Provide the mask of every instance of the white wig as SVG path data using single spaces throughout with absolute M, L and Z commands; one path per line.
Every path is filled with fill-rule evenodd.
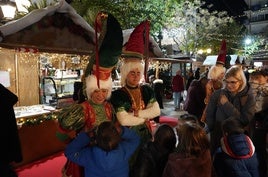
M 107 89 L 108 91 L 107 98 L 105 99 L 109 99 L 111 95 L 112 87 L 112 80 L 110 76 L 107 80 L 103 81 L 105 80 L 99 80 L 99 81 L 100 88 L 98 88 L 97 83 L 97 79 L 95 75 L 90 75 L 85 78 L 86 84 L 86 90 L 87 98 L 90 99 L 91 99 L 91 95 L 95 90 L 100 89 Z
M 207 78 L 210 79 L 214 80 L 218 80 L 219 76 L 223 73 L 224 74 L 226 70 L 226 68 L 222 66 L 219 66 L 215 65 L 213 66 L 209 69 Z
M 122 62 L 122 64 L 120 68 L 121 80 L 121 86 L 124 86 L 126 83 L 126 78 L 129 72 L 132 70 L 137 68 L 141 73 L 143 76 L 144 68 L 144 62 L 143 64 L 142 60 L 134 60 L 128 59 L 132 61 L 126 61 Z

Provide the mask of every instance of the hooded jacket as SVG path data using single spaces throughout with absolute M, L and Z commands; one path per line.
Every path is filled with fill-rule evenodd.
M 249 137 L 244 134 L 233 134 L 235 135 L 225 136 L 221 139 L 221 147 L 216 151 L 213 164 L 216 171 L 218 177 L 259 177 L 258 167 L 258 163 L 257 158 L 255 152 L 255 148 L 252 142 Z
M 128 161 L 138 146 L 140 142 L 140 138 L 135 132 L 128 128 L 124 127 L 122 129 L 123 132 L 121 138 L 123 139 L 115 150 L 107 151 L 103 150 L 97 146 L 89 147 L 88 146 L 92 140 L 90 138 L 86 133 L 80 133 L 71 143 L 66 146 L 65 155 L 68 159 L 77 164 L 84 167 L 85 173 L 85 177 L 128 177 L 129 171 Z

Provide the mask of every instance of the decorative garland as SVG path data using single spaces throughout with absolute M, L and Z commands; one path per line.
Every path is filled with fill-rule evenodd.
M 51 113 L 45 114 L 38 116 L 37 116 L 34 118 L 20 118 L 17 122 L 18 125 L 21 126 L 29 126 L 38 125 L 44 122 L 44 121 L 53 120 L 57 120 L 58 114 L 58 112 L 53 112 Z

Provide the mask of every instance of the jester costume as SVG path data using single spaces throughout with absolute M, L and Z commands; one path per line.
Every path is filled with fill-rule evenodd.
M 151 111 L 149 110 L 145 110 L 145 109 L 149 104 L 153 105 L 153 104 L 157 103 L 152 89 L 149 85 L 143 84 L 145 85 L 140 85 L 134 88 L 126 85 L 126 86 L 112 92 L 111 103 L 112 103 L 117 113 L 118 112 L 125 111 L 130 113 L 134 111 L 136 109 L 140 110 L 144 110 L 144 115 L 145 115 L 152 119 L 158 116 L 158 111 L 154 112 L 150 112 L 153 111 L 154 107 L 152 107 Z M 141 144 L 144 142 L 148 141 L 151 137 L 151 129 L 149 120 L 146 120 L 145 123 L 140 124 L 140 120 L 137 116 L 136 120 L 129 120 L 129 122 L 125 124 L 130 127 L 136 131 L 141 137 Z M 141 113 L 139 113 L 139 117 L 141 116 Z
M 128 41 L 123 48 L 122 53 L 122 62 L 120 68 L 121 82 L 122 88 L 119 89 L 112 92 L 111 101 L 115 110 L 117 119 L 121 125 L 129 127 L 133 129 L 140 135 L 141 139 L 141 143 L 135 153 L 130 160 L 130 170 L 131 172 L 132 166 L 135 162 L 138 152 L 141 146 L 143 146 L 145 142 L 151 140 L 152 135 L 151 127 L 151 123 L 153 119 L 159 116 L 161 111 L 157 101 L 156 100 L 153 89 L 148 85 L 139 83 L 140 79 L 142 79 L 142 75 L 144 72 L 144 67 L 143 63 L 144 56 L 148 51 L 149 35 L 149 21 L 146 20 L 139 24 L 134 30 L 131 34 Z
M 224 66 L 225 66 L 226 60 L 226 52 L 227 54 L 226 42 L 227 41 L 223 40 L 221 46 L 218 57 L 217 58 L 216 64 L 212 66 L 209 70 L 208 75 L 208 81 L 206 85 L 205 92 L 206 90 L 206 96 L 204 100 L 204 102 L 206 106 L 204 110 L 200 119 L 203 122 L 205 122 L 206 118 L 206 114 L 207 106 L 209 102 L 210 98 L 214 91 L 221 89 L 223 86 L 223 82 L 222 80 L 224 76 L 226 69 Z
M 83 129 L 91 130 L 90 136 L 94 139 L 95 132 L 94 134 L 95 129 L 101 122 L 109 120 L 111 121 L 115 119 L 113 119 L 113 111 L 112 107 L 110 103 L 106 101 L 102 104 L 96 104 L 90 100 L 87 100 L 80 104 L 75 104 L 70 107 L 64 108 L 58 118 L 59 122 L 59 130 L 57 133 L 57 137 L 63 141 L 67 143 L 74 137 L 70 137 L 70 133 L 74 136 L 78 133 Z M 84 177 L 84 170 L 83 168 L 68 160 L 67 161 L 63 169 L 62 168 L 63 177 L 70 177 L 68 176 L 77 177 Z
M 111 72 L 117 63 L 122 50 L 123 36 L 121 27 L 118 21 L 110 14 L 101 12 L 97 15 L 95 23 L 96 41 L 96 51 L 92 56 L 85 70 L 85 77 L 83 85 L 84 90 L 87 100 L 79 104 L 77 103 L 61 110 L 58 116 L 59 128 L 57 135 L 58 138 L 67 143 L 82 130 L 90 131 L 89 135 L 94 139 L 95 129 L 101 122 L 109 120 L 111 121 L 115 121 L 115 117 L 113 113 L 114 112 L 111 104 L 107 100 L 111 97 L 112 85 Z M 62 171 L 63 173 L 63 177 L 83 177 L 84 173 L 83 168 L 68 160 L 67 161 Z

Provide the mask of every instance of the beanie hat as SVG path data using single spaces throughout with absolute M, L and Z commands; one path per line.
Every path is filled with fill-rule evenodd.
M 96 36 L 95 52 L 92 56 L 89 62 L 85 71 L 86 92 L 89 99 L 93 91 L 97 89 L 104 88 L 108 89 L 108 95 L 110 95 L 112 88 L 111 73 L 114 68 L 118 62 L 120 56 L 122 52 L 123 36 L 121 27 L 119 23 L 115 17 L 108 13 L 101 12 L 97 14 L 95 22 L 95 38 Z M 100 32 L 99 37 L 97 36 Z
M 226 55 L 227 54 L 226 41 L 224 40 L 222 40 L 221 46 L 217 59 L 216 64 L 219 64 L 224 66 L 225 65 Z
M 235 62 L 235 65 L 240 65 L 241 64 L 240 59 L 240 57 L 238 55 L 237 58 Z

